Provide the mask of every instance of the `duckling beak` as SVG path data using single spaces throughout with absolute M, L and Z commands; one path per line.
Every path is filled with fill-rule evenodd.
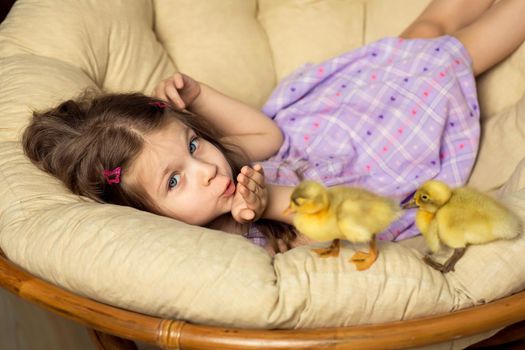
M 297 211 L 293 208 L 292 207 L 291 203 L 289 207 L 284 210 L 282 214 L 285 216 L 287 216 L 296 212 Z
M 412 199 L 401 206 L 402 209 L 407 209 L 416 208 L 419 206 L 416 203 L 415 198 L 412 198 Z

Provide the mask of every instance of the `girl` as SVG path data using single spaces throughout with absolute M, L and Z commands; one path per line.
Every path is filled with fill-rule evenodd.
M 25 152 L 39 167 L 58 177 L 74 192 L 101 202 L 128 205 L 197 225 L 202 225 L 244 235 L 271 251 L 280 251 L 308 242 L 290 228 L 291 218 L 282 215 L 294 186 L 301 178 L 314 178 L 328 185 L 343 183 L 359 185 L 404 201 L 423 182 L 431 178 L 441 178 L 454 186 L 465 182 L 475 159 L 479 131 L 474 76 L 482 73 L 512 53 L 525 40 L 525 28 L 521 16 L 525 11 L 525 2 L 521 0 L 502 0 L 492 7 L 493 0 L 434 0 L 399 38 L 387 38 L 314 66 L 304 67 L 281 83 L 261 113 L 182 74 L 176 74 L 157 85 L 153 98 L 138 94 L 114 94 L 67 101 L 43 113 L 36 113 L 23 138 Z M 410 213 L 383 234 L 382 239 L 400 239 L 414 235 Z

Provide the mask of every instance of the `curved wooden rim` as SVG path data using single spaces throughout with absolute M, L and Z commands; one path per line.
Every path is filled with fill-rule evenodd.
M 124 338 L 155 344 L 163 348 L 203 349 L 312 349 L 336 347 L 340 349 L 404 349 L 452 340 L 504 327 L 525 319 L 525 291 L 513 295 L 490 303 L 446 314 L 412 320 L 373 325 L 349 327 L 285 330 L 260 330 L 225 328 L 190 324 L 183 321 L 163 319 L 125 310 L 100 303 L 64 290 L 32 275 L 8 260 L 0 252 L 0 286 L 25 299 L 63 316 L 95 329 Z

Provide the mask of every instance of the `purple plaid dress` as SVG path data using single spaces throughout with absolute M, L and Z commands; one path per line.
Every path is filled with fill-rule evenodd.
M 268 183 L 296 185 L 302 178 L 320 181 L 329 187 L 341 184 L 362 187 L 396 199 L 401 202 L 410 197 L 421 184 L 430 179 L 439 179 L 453 186 L 465 184 L 476 158 L 479 139 L 479 113 L 475 81 L 471 67 L 471 60 L 462 43 L 450 35 L 433 39 L 417 39 L 385 38 L 318 64 L 303 66 L 281 82 L 263 107 L 263 111 L 279 125 L 285 137 L 284 143 L 276 155 L 262 163 Z M 384 240 L 399 240 L 411 237 L 419 233 L 414 224 L 415 210 L 410 210 L 378 237 Z M 258 244 L 264 244 L 255 224 L 246 237 Z

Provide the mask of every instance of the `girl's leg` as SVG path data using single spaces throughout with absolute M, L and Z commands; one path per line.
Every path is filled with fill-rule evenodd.
M 485 13 L 476 21 L 470 25 L 452 34 L 463 43 L 470 55 L 473 61 L 473 70 L 475 75 L 479 75 L 507 57 L 521 45 L 525 40 L 525 0 L 501 0 Z
M 424 38 L 435 37 L 449 33 L 455 32 L 471 23 L 475 20 L 493 4 L 495 0 L 433 0 L 416 19 L 400 36 L 404 38 Z

